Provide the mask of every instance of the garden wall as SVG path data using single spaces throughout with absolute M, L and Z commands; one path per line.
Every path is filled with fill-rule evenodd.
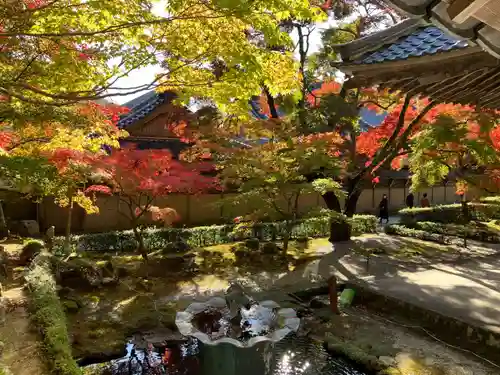
M 228 195 L 218 194 L 207 194 L 196 196 L 173 194 L 167 197 L 159 199 L 155 204 L 161 207 L 171 207 L 177 210 L 182 220 L 182 224 L 195 225 L 221 223 L 231 221 L 234 217 L 243 215 L 252 208 L 247 204 L 242 204 L 237 207 L 222 207 L 218 204 Z M 124 213 L 126 208 L 123 204 L 119 206 L 119 201 L 117 197 L 102 196 L 98 198 L 99 214 L 87 215 L 79 208 L 75 209 L 72 218 L 73 232 L 99 232 L 122 229 L 130 229 L 127 220 L 119 211 L 119 207 Z M 404 188 L 385 188 L 365 189 L 360 197 L 357 208 L 357 213 L 376 213 L 379 202 L 383 194 L 387 194 L 389 198 L 391 211 L 396 211 L 405 206 L 405 200 L 408 190 Z M 42 230 L 53 224 L 59 233 L 65 228 L 67 214 L 66 210 L 55 205 L 51 199 L 46 199 L 39 207 L 39 218 Z M 454 185 L 450 184 L 446 188 L 442 186 L 429 189 L 428 194 L 433 204 L 441 204 L 458 202 Z M 324 202 L 319 194 L 302 195 L 299 204 L 300 213 L 305 213 L 315 208 L 325 207 Z M 420 194 L 415 194 L 415 203 L 420 201 Z

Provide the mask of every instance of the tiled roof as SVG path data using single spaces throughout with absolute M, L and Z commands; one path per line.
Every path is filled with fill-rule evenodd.
M 156 109 L 160 105 L 167 101 L 168 102 L 174 99 L 175 94 L 170 92 L 158 93 L 151 91 L 122 105 L 130 109 L 130 110 L 127 114 L 122 117 L 118 123 L 118 128 L 125 128 L 130 125 L 144 118 Z
M 122 105 L 130 109 L 129 113 L 123 116 L 118 123 L 118 127 L 124 128 L 144 118 L 154 111 L 158 106 L 175 98 L 175 94 L 170 92 L 158 93 L 151 91 Z M 259 102 L 259 98 L 256 97 L 249 101 L 250 107 L 250 113 L 256 118 L 264 120 L 268 118 L 267 114 L 262 113 Z M 283 116 L 284 114 L 278 107 L 278 115 Z
M 495 57 L 500 59 L 500 31 L 491 21 L 498 18 L 498 14 L 495 14 L 495 9 L 498 9 L 498 1 L 476 1 L 476 6 L 473 16 L 465 17 L 450 17 L 450 12 L 455 13 L 460 2 L 462 5 L 470 5 L 474 1 L 426 0 L 388 0 L 389 4 L 397 8 L 408 15 L 419 17 L 432 22 L 434 24 L 447 30 L 451 33 L 469 40 L 479 45 L 489 53 Z
M 376 50 L 368 52 L 355 59 L 352 63 L 361 64 L 372 64 L 393 61 L 404 60 L 411 57 L 417 57 L 439 53 L 457 49 L 462 49 L 468 47 L 468 42 L 450 35 L 442 30 L 434 26 L 416 28 L 410 35 L 401 36 L 395 41 L 389 44 L 385 44 Z

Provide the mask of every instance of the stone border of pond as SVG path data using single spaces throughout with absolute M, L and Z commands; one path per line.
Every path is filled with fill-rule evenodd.
M 431 309 L 427 309 L 394 297 L 387 296 L 369 287 L 352 282 L 345 282 L 338 285 L 336 290 L 341 291 L 347 288 L 352 288 L 357 292 L 353 302 L 353 306 L 362 306 L 374 313 L 380 313 L 381 317 L 390 316 L 392 321 L 397 325 L 402 319 L 407 324 L 400 324 L 419 335 L 425 334 L 418 326 L 429 332 L 444 343 L 473 352 L 494 363 L 500 364 L 498 353 L 500 346 L 500 334 L 465 322 L 453 317 L 446 316 Z M 322 342 L 330 353 L 338 355 L 347 359 L 371 373 L 384 374 L 391 374 L 393 368 L 388 366 L 381 360 L 355 345 L 343 341 L 332 335 L 328 335 L 324 337 L 312 337 L 317 341 Z M 328 285 L 322 284 L 303 290 L 293 292 L 288 294 L 298 299 L 305 305 L 310 306 L 313 310 L 327 307 L 326 300 L 321 307 L 319 296 L 326 296 L 328 292 Z
M 403 300 L 393 297 L 385 295 L 371 288 L 350 282 L 345 286 L 356 290 L 356 294 L 354 305 L 362 305 L 373 311 L 379 312 L 383 315 L 389 315 L 397 320 L 399 316 L 407 321 L 419 322 L 415 325 L 431 333 L 437 338 L 445 343 L 476 353 L 496 364 L 500 365 L 500 359 L 498 355 L 500 347 L 500 334 L 453 317 L 446 316 L 429 308 L 424 308 Z M 418 328 L 406 327 L 409 329 L 422 334 L 422 330 Z

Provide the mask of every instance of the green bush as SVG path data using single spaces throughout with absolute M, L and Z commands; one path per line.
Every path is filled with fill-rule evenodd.
M 81 371 L 72 356 L 66 323 L 66 318 L 63 307 L 58 297 L 56 289 L 56 283 L 52 271 L 50 259 L 50 255 L 46 253 L 41 253 L 34 260 L 29 270 L 26 278 L 30 297 L 30 309 L 34 323 L 40 329 L 46 353 L 45 357 L 51 370 L 50 373 L 57 375 L 81 375 Z
M 412 228 L 428 232 L 433 233 L 451 236 L 461 237 L 461 238 L 465 237 L 469 239 L 485 242 L 496 243 L 500 243 L 500 238 L 497 233 L 493 231 L 486 226 L 475 222 L 471 222 L 467 225 L 451 224 L 446 224 L 431 222 L 418 222 L 412 225 Z
M 396 235 L 415 238 L 423 240 L 428 241 L 436 242 L 442 244 L 448 244 L 452 241 L 447 236 L 439 234 L 433 233 L 429 233 L 423 230 L 414 229 L 401 225 L 393 224 L 385 227 L 385 233 L 391 235 Z
M 489 197 L 484 197 L 480 198 L 480 202 L 484 203 L 495 204 L 500 204 L 500 196 L 487 196 Z
M 461 204 L 452 204 L 448 205 L 440 205 L 431 207 L 421 208 L 403 209 L 399 211 L 402 223 L 406 224 L 424 221 L 446 223 L 462 223 L 466 220 L 463 216 Z M 500 205 L 489 203 L 468 203 L 471 220 L 484 221 L 488 221 L 494 219 L 500 219 Z
M 256 238 L 262 241 L 272 241 L 282 239 L 286 232 L 286 222 L 270 222 L 268 223 L 255 223 L 249 227 L 242 224 L 217 225 L 187 228 L 147 228 L 143 230 L 143 236 L 146 249 L 155 250 L 165 249 L 168 243 L 182 240 L 192 247 L 204 247 Z M 76 235 L 72 237 L 72 244 L 77 250 L 84 251 L 133 251 L 137 246 L 132 230 L 93 234 Z M 326 217 L 314 217 L 294 222 L 291 239 L 303 237 L 325 237 L 330 235 L 330 219 Z M 370 215 L 356 215 L 349 221 L 352 227 L 352 235 L 356 236 L 365 233 L 375 233 L 377 228 L 377 217 Z M 54 248 L 56 252 L 61 250 L 65 238 L 57 237 L 54 241 Z

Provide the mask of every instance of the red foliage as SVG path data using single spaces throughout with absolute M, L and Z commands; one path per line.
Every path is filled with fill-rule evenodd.
M 24 0 L 24 2 L 27 8 L 33 10 L 41 7 L 47 4 L 47 1 L 45 0 Z
M 93 102 L 88 102 L 83 106 L 79 108 L 80 115 L 89 116 L 103 116 L 109 119 L 109 126 L 116 126 L 117 122 L 120 120 L 120 116 L 129 112 L 129 108 L 121 106 L 114 104 L 109 104 L 103 105 Z
M 95 159 L 95 155 L 87 152 L 71 149 L 64 148 L 60 148 L 51 152 L 48 156 L 49 161 L 58 169 L 60 173 L 64 173 L 69 170 L 70 166 L 79 165 L 89 165 L 93 163 Z
M 85 193 L 100 193 L 110 195 L 112 194 L 112 191 L 110 187 L 103 185 L 93 185 L 91 186 L 85 190 Z
M 306 95 L 306 100 L 311 106 L 315 107 L 319 105 L 321 97 L 327 95 L 333 94 L 337 94 L 340 92 L 342 85 L 335 81 L 326 81 L 321 84 L 320 88 L 311 91 L 311 93 Z
M 0 149 L 5 149 L 7 148 L 13 143 L 14 139 L 14 134 L 11 132 L 6 131 L 2 131 L 1 133 L 0 131 Z
M 133 196 L 143 193 L 153 197 L 166 195 L 173 192 L 196 193 L 212 188 L 217 187 L 216 180 L 210 177 L 201 176 L 200 172 L 204 166 L 183 164 L 173 159 L 169 150 L 140 150 L 131 145 L 119 150 L 115 150 L 109 155 L 103 157 L 95 163 L 98 171 L 106 176 L 117 193 L 127 196 Z

